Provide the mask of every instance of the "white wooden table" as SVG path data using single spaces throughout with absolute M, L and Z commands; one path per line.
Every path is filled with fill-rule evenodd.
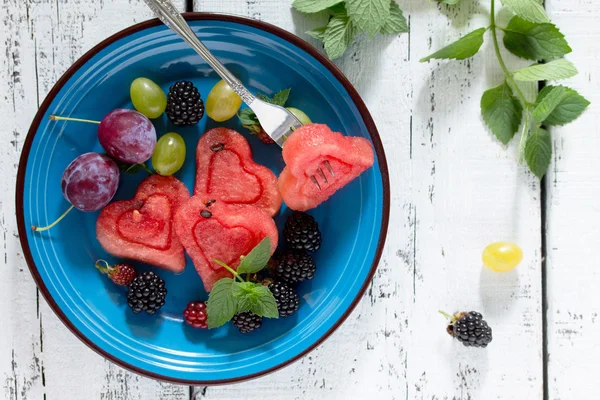
M 16 228 L 14 183 L 21 146 L 38 105 L 61 74 L 83 53 L 111 33 L 151 17 L 142 0 L 4 0 L 0 5 L 0 139 L 0 174 L 3 186 L 0 194 L 2 266 L 0 284 L 0 391 L 6 399 L 144 399 L 365 399 L 377 397 L 383 399 L 598 399 L 600 391 L 597 375 L 600 355 L 600 273 L 597 248 L 600 237 L 600 156 L 600 79 L 600 4 L 592 0 L 545 0 L 548 13 L 566 35 L 574 51 L 569 57 L 582 72 L 569 83 L 593 102 L 589 110 L 575 123 L 552 130 L 555 156 L 543 185 L 516 163 L 516 143 L 505 149 L 485 131 L 478 113 L 481 91 L 501 82 L 488 42 L 483 53 L 470 61 L 419 63 L 419 57 L 486 22 L 487 1 L 466 0 L 458 12 L 425 0 L 397 0 L 410 18 L 411 34 L 358 41 L 338 63 L 366 101 L 381 133 L 389 159 L 392 182 L 392 208 L 388 243 L 372 286 L 348 321 L 324 344 L 302 360 L 272 375 L 239 385 L 192 388 L 161 383 L 130 373 L 101 358 L 79 341 L 61 324 L 38 293 L 23 257 Z M 324 22 L 297 14 L 290 9 L 291 0 L 197 0 L 195 4 L 177 0 L 180 9 L 234 13 L 266 21 L 306 37 L 303 32 Z M 465 348 L 446 337 L 438 310 L 479 309 L 494 328 L 494 341 L 486 351 Z M 480 255 L 484 246 L 496 240 L 509 240 L 521 244 L 526 257 L 516 272 L 497 276 L 481 268 Z

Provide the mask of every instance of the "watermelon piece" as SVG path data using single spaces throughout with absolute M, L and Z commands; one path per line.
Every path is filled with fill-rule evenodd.
M 347 137 L 337 132 L 333 132 L 327 125 L 319 124 L 308 124 L 293 132 L 285 143 L 282 153 L 286 166 L 279 176 L 278 183 L 279 189 L 284 201 L 289 208 L 300 211 L 305 211 L 316 207 L 326 200 L 338 190 L 360 175 L 364 171 L 374 164 L 374 154 L 371 142 L 361 137 Z M 316 171 L 321 167 L 329 182 L 325 184 Z M 325 160 L 329 162 L 335 174 L 333 176 L 322 164 Z M 321 186 L 321 191 L 311 180 L 312 175 L 316 176 Z
M 225 128 L 217 128 L 207 131 L 199 140 L 196 151 L 197 173 L 194 193 L 204 193 L 227 204 L 234 205 L 250 205 L 262 208 L 271 216 L 275 215 L 280 209 L 282 200 L 277 187 L 277 178 L 269 169 L 253 161 L 250 147 L 244 136 L 234 130 Z
M 232 276 L 226 269 L 217 264 L 212 260 L 217 259 L 236 269 L 240 262 L 240 256 L 246 255 L 262 240 L 268 236 L 271 241 L 271 254 L 275 251 L 278 241 L 278 231 L 272 218 L 262 209 L 253 206 L 231 205 L 219 200 L 214 201 L 212 194 L 197 193 L 179 208 L 175 216 L 174 224 L 177 234 L 186 250 L 203 282 L 205 288 L 209 293 L 214 285 L 219 279 Z
M 96 226 L 97 239 L 105 250 L 116 257 L 140 261 L 146 263 L 178 273 L 184 270 L 186 262 L 183 248 L 174 231 L 172 220 L 177 209 L 190 198 L 189 192 L 183 183 L 174 177 L 165 177 L 157 175 L 152 175 L 140 183 L 133 200 L 115 201 L 104 208 L 99 215 Z

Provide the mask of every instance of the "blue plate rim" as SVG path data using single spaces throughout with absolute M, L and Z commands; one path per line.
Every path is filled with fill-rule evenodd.
M 151 372 L 125 362 L 103 350 L 75 327 L 62 311 L 50 294 L 35 264 L 29 245 L 24 217 L 24 188 L 27 162 L 33 141 L 43 117 L 57 94 L 72 76 L 96 54 L 114 42 L 132 34 L 162 24 L 158 19 L 152 19 L 133 25 L 114 34 L 96 45 L 82 56 L 65 72 L 48 93 L 33 120 L 23 146 L 17 174 L 16 191 L 16 212 L 19 236 L 25 259 L 36 285 L 53 311 L 67 328 L 79 339 L 98 354 L 125 369 L 150 378 L 170 383 L 201 386 L 237 383 L 264 376 L 289 365 L 302 358 L 321 344 L 345 321 L 360 301 L 372 280 L 382 255 L 388 230 L 390 209 L 390 194 L 389 173 L 384 149 L 376 126 L 364 102 L 356 90 L 346 77 L 334 64 L 307 42 L 286 30 L 265 22 L 244 17 L 224 14 L 193 12 L 182 13 L 186 20 L 191 21 L 202 20 L 231 22 L 249 26 L 277 36 L 308 53 L 330 71 L 347 92 L 360 114 L 372 140 L 379 164 L 382 179 L 383 197 L 382 218 L 379 239 L 375 255 L 369 273 L 359 291 L 348 308 L 333 326 L 303 352 L 273 367 L 256 373 L 230 379 L 214 380 L 199 380 L 179 379 Z

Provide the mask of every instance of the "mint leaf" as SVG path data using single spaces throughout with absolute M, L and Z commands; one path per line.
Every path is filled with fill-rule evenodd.
M 356 35 L 356 30 L 352 22 L 348 16 L 343 14 L 339 14 L 332 17 L 325 32 L 324 47 L 327 54 L 330 59 L 334 59 L 342 56 Z
M 209 329 L 215 328 L 223 325 L 233 317 L 237 310 L 237 300 L 232 293 L 232 288 L 234 280 L 230 278 L 223 278 L 216 282 L 209 294 L 209 298 L 207 302 L 207 321 Z
M 578 71 L 572 63 L 563 59 L 553 61 L 546 64 L 536 64 L 514 72 L 514 78 L 519 81 L 533 81 L 556 80 L 569 78 L 577 75 Z
M 280 91 L 273 96 L 273 104 L 278 105 L 283 107 L 287 101 L 290 93 L 291 92 L 291 88 L 287 88 L 289 89 L 284 89 Z
M 233 295 L 237 300 L 237 306 L 236 313 L 249 311 L 262 317 L 273 318 L 278 318 L 279 314 L 277 308 L 276 301 L 273 295 L 270 291 L 267 286 L 251 282 L 235 282 L 233 286 Z
M 408 24 L 404 16 L 402 11 L 396 2 L 392 0 L 390 7 L 390 13 L 388 17 L 385 21 L 380 31 L 381 34 L 392 34 L 405 33 L 409 31 Z
M 323 41 L 325 38 L 325 32 L 327 28 L 327 26 L 323 26 L 323 27 L 316 28 L 312 30 L 308 31 L 304 32 L 314 38 Z
M 238 111 L 237 115 L 242 125 L 247 126 L 245 125 L 250 125 L 259 124 L 259 122 L 255 114 L 251 109 L 247 108 Z
M 253 298 L 253 302 L 250 303 L 249 311 L 253 313 L 262 317 L 271 318 L 278 318 L 279 314 L 276 301 L 273 295 L 268 288 L 267 286 L 257 285 L 254 289 Z
M 513 94 L 511 88 L 505 83 L 497 87 L 487 90 L 483 95 L 481 101 L 481 110 L 483 119 L 486 124 L 499 141 L 506 145 L 513 137 L 517 131 L 521 122 L 522 118 L 523 107 L 519 101 Z
M 517 15 L 524 19 L 532 22 L 541 23 L 550 21 L 542 4 L 535 0 L 502 0 L 503 3 L 508 7 Z
M 540 179 L 544 176 L 550 164 L 552 153 L 552 146 L 550 133 L 542 128 L 537 128 L 527 137 L 524 151 L 525 159 L 530 170 Z
M 551 88 L 541 99 L 538 95 L 539 101 L 533 111 L 532 116 L 537 123 L 542 123 L 551 114 L 561 101 L 566 91 L 563 86 L 556 86 Z
M 262 270 L 269 260 L 271 253 L 271 242 L 269 237 L 267 236 L 246 255 L 242 260 L 237 270 L 238 274 L 249 273 L 255 273 Z
M 348 15 L 359 30 L 366 33 L 373 35 L 380 31 L 384 25 L 390 14 L 391 4 L 391 0 L 346 0 L 345 2 Z
M 271 98 L 266 95 L 261 93 L 257 93 L 257 97 L 261 100 L 262 100 L 271 104 L 273 104 L 273 102 Z
M 483 43 L 483 36 L 487 29 L 488 28 L 480 28 L 464 36 L 455 42 L 420 60 L 420 62 L 425 62 L 434 59 L 455 59 L 460 60 L 472 57 L 479 51 Z
M 546 125 L 563 125 L 572 122 L 580 116 L 591 103 L 573 89 L 565 87 L 565 92 L 560 102 L 543 122 Z M 554 86 L 546 86 L 538 95 L 537 102 L 540 103 L 553 90 Z
M 511 52 L 521 58 L 532 60 L 551 60 L 556 58 L 560 58 L 572 51 L 563 35 L 556 26 L 550 23 L 533 23 L 525 20 L 515 15 L 510 21 L 505 31 L 504 40 L 505 47 Z
M 292 5 L 295 9 L 301 12 L 306 13 L 314 13 L 322 11 L 335 5 L 343 2 L 343 0 L 295 0 Z

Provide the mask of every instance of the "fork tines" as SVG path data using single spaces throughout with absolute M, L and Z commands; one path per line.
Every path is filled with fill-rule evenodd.
M 324 183 L 324 184 L 328 184 L 328 180 L 326 175 L 321 167 L 316 171 L 321 178 Z M 321 165 L 325 166 L 331 175 L 331 176 L 335 176 L 335 174 L 333 169 L 329 162 L 330 161 L 324 161 Z M 312 181 L 319 190 L 322 190 L 321 186 L 316 176 L 312 174 L 311 179 Z

